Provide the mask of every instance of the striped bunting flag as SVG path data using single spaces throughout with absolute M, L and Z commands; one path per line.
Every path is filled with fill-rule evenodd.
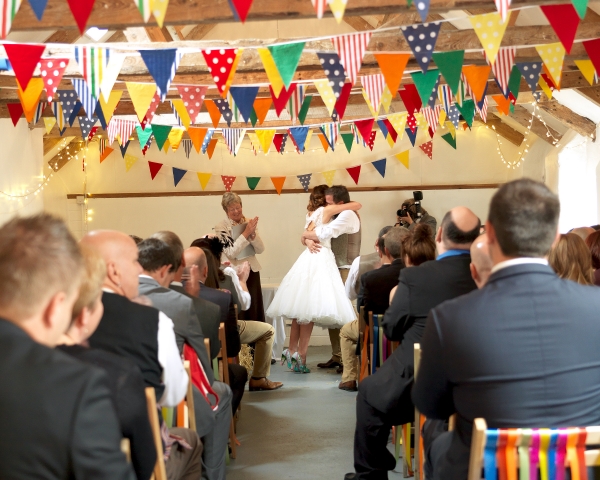
M 461 78 L 459 82 L 459 86 L 456 95 L 456 101 L 461 107 L 463 102 L 470 93 L 470 88 L 463 73 L 461 73 Z
M 305 97 L 306 85 L 297 84 L 296 88 L 294 92 L 290 98 L 288 102 L 288 107 L 287 109 L 290 115 L 293 125 L 295 125 L 302 107 Z
M 434 107 L 429 107 L 423 108 L 422 112 L 433 134 L 435 134 L 437 127 L 442 105 L 440 103 Z
M 450 110 L 450 108 L 453 103 L 453 98 L 451 88 L 449 85 L 445 84 L 443 85 L 439 85 L 438 90 L 438 98 L 442 101 L 444 109 L 447 114 Z
M 335 145 L 337 141 L 339 134 L 339 123 L 329 123 L 327 124 L 323 124 L 320 128 L 332 150 L 335 150 Z
M 184 148 L 185 153 L 187 158 L 189 159 L 193 144 L 191 139 L 185 139 L 181 141 Z
M 41 117 L 43 112 L 48 105 L 48 103 L 46 102 L 39 102 L 37 106 L 36 110 L 34 114 L 33 123 L 34 125 L 38 123 Z
M 152 0 L 134 0 L 134 2 L 141 14 L 143 18 L 146 24 L 149 20 L 151 13 L 151 6 Z
M 10 31 L 11 30 L 12 22 L 16 14 L 19 9 L 21 4 L 21 0 L 0 0 L 0 38 L 5 39 Z
M 511 0 L 495 0 L 495 3 L 497 10 L 501 17 L 503 21 L 507 21 L 506 20 L 507 13 L 511 3 Z
M 175 106 L 171 100 L 170 102 L 171 108 L 176 121 L 179 126 L 183 126 L 183 124 L 180 116 Z
M 91 92 L 87 86 L 87 83 L 82 79 L 71 79 L 73 86 L 77 93 L 79 99 L 82 104 L 85 111 L 88 119 L 92 120 L 98 103 L 98 100 L 92 96 Z
M 107 136 L 108 134 L 109 144 L 113 145 L 112 144 L 118 134 L 122 144 L 128 142 L 131 134 L 135 128 L 138 123 L 137 121 L 133 120 L 118 119 L 113 117 L 108 125 Z
M 350 126 L 352 132 L 354 136 L 355 142 L 359 146 L 362 142 L 363 147 L 367 146 L 366 142 L 359 133 L 359 132 L 354 123 L 353 122 Z
M 488 101 L 487 96 L 484 96 L 484 97 L 483 101 L 479 104 L 475 103 L 476 110 L 479 115 L 481 119 L 484 123 L 487 123 L 487 119 Z M 481 105 L 481 109 L 480 107 L 479 105 Z
M 110 55 L 110 49 L 84 46 L 75 46 L 75 58 L 80 68 L 83 77 L 87 83 L 93 97 L 97 99 L 100 93 L 100 86 L 102 82 L 103 75 L 109 61 Z
M 494 64 L 491 65 L 494 76 L 505 98 L 508 98 L 509 92 L 509 81 L 516 53 L 516 47 L 502 47 L 499 51 L 495 60 Z
M 237 155 L 243 139 L 246 129 L 237 129 L 227 128 L 221 130 L 230 154 Z
M 327 6 L 328 0 L 311 0 L 312 3 L 315 10 L 317 14 L 317 18 L 321 19 L 323 16 L 325 9 L 326 4 Z
M 373 110 L 376 114 L 378 113 L 381 105 L 381 100 L 383 92 L 385 85 L 385 80 L 383 74 L 374 74 L 376 75 L 361 76 L 361 82 L 363 86 L 363 91 L 365 92 Z
M 62 104 L 59 100 L 59 102 L 53 102 L 52 105 L 53 112 L 57 121 L 57 125 L 60 132 L 64 132 L 64 131 L 66 127 L 66 123 L 63 110 Z
M 336 36 L 332 38 L 333 44 L 352 84 L 356 84 L 357 74 L 360 69 L 363 58 L 373 32 L 361 32 L 354 34 Z

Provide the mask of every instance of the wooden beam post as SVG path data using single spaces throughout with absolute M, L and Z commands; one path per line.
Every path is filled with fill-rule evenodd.
M 524 135 L 522 134 L 505 123 L 498 117 L 488 117 L 486 124 L 501 136 L 510 142 L 517 146 L 521 145 L 524 139 Z
M 560 104 L 556 101 L 551 101 L 547 102 L 542 102 L 538 104 L 540 109 L 554 117 L 564 125 L 572 129 L 581 135 L 589 137 L 595 141 L 596 124 L 587 118 L 579 115 L 568 108 Z

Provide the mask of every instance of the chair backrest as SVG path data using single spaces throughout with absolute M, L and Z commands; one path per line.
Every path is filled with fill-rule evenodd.
M 190 363 L 187 359 L 184 363 L 184 367 L 188 375 L 188 386 L 186 396 L 179 404 L 177 407 L 177 427 L 188 428 L 196 432 L 196 421 L 194 405 L 193 389 L 193 385 L 191 373 Z
M 370 357 L 369 349 L 370 341 L 369 329 L 364 317 L 365 313 L 364 306 L 361 306 L 359 310 L 359 316 L 358 320 L 359 324 L 359 345 L 360 359 L 359 382 L 370 375 L 369 361 Z
M 167 480 L 166 468 L 165 467 L 163 446 L 161 436 L 159 420 L 157 407 L 155 390 L 151 387 L 146 387 L 145 391 L 148 413 L 155 446 L 157 455 L 157 459 L 154 471 L 154 480 Z
M 483 467 L 485 480 L 496 479 L 498 474 L 505 479 L 517 479 L 517 469 L 521 478 L 537 478 L 537 470 L 540 469 L 542 479 L 555 480 L 565 480 L 565 467 L 570 467 L 572 479 L 587 479 L 587 466 L 600 466 L 600 449 L 586 450 L 586 445 L 600 445 L 600 426 L 581 427 L 553 429 L 541 428 L 488 429 L 486 421 L 482 418 L 476 418 L 474 422 L 470 456 L 468 480 L 480 480 Z
M 414 465 L 414 476 L 415 480 L 424 480 L 425 477 L 423 469 L 424 461 L 424 448 L 421 433 L 423 425 L 425 421 L 425 416 L 421 414 L 415 406 L 415 448 L 414 453 L 415 458 Z M 414 378 L 416 381 L 421 358 L 421 349 L 419 343 L 414 343 Z
M 228 385 L 230 385 L 227 350 L 226 337 L 225 328 L 224 324 L 220 324 L 218 334 L 221 345 L 221 348 L 218 354 L 217 358 L 221 360 L 219 363 L 218 371 L 220 380 Z

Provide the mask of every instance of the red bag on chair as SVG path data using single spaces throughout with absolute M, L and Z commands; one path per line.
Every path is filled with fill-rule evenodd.
M 190 369 L 193 385 L 195 385 L 201 393 L 214 412 L 218 409 L 219 398 L 212 388 L 209 382 L 203 367 L 194 349 L 187 344 L 184 344 L 183 355 L 185 360 L 190 361 Z M 215 398 L 214 405 L 209 398 L 209 395 Z

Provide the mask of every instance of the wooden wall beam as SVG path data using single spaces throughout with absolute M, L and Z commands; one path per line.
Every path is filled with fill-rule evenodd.
M 549 126 L 546 127 L 537 117 L 533 117 L 533 121 L 531 125 L 531 132 L 551 145 L 554 145 L 555 140 L 558 141 L 562 138 L 562 134 L 561 134 Z M 514 120 L 522 126 L 528 128 L 533 115 L 527 109 L 520 105 L 515 105 L 514 112 L 510 114 L 510 118 Z M 503 116 L 496 112 L 492 113 L 502 120 Z M 548 136 L 549 132 L 552 136 Z
M 145 28 L 146 32 L 152 43 L 153 42 L 171 42 L 174 40 L 171 35 L 166 26 L 164 26 L 161 28 L 157 26 L 150 26 Z
M 519 132 L 505 123 L 501 121 L 501 119 L 497 117 L 492 116 L 488 116 L 487 123 L 486 123 L 489 127 L 494 129 L 497 133 L 508 141 L 517 146 L 521 145 L 524 139 L 524 135 Z
M 70 161 L 69 157 L 74 157 L 85 148 L 85 143 L 79 138 L 69 142 L 60 152 L 59 152 L 51 159 L 48 162 L 48 164 L 55 172 L 60 170 L 66 163 Z M 81 136 L 81 131 L 79 131 L 79 137 Z
M 349 25 L 357 31 L 367 31 L 372 30 L 375 28 L 363 18 L 359 16 L 349 16 L 345 15 L 343 19 L 344 22 Z
M 196 41 L 201 40 L 212 30 L 218 25 L 216 24 L 199 24 L 194 27 L 187 35 L 185 38 L 186 41 Z
M 589 137 L 595 140 L 596 124 L 587 118 L 579 115 L 568 108 L 555 101 L 553 102 L 543 102 L 539 104 L 539 108 L 559 121 L 564 125 L 572 129 L 581 135 Z
M 588 100 L 592 101 L 595 105 L 600 106 L 600 85 L 595 85 L 597 86 L 593 86 L 585 88 L 581 88 L 577 89 L 577 92 L 585 96 Z

